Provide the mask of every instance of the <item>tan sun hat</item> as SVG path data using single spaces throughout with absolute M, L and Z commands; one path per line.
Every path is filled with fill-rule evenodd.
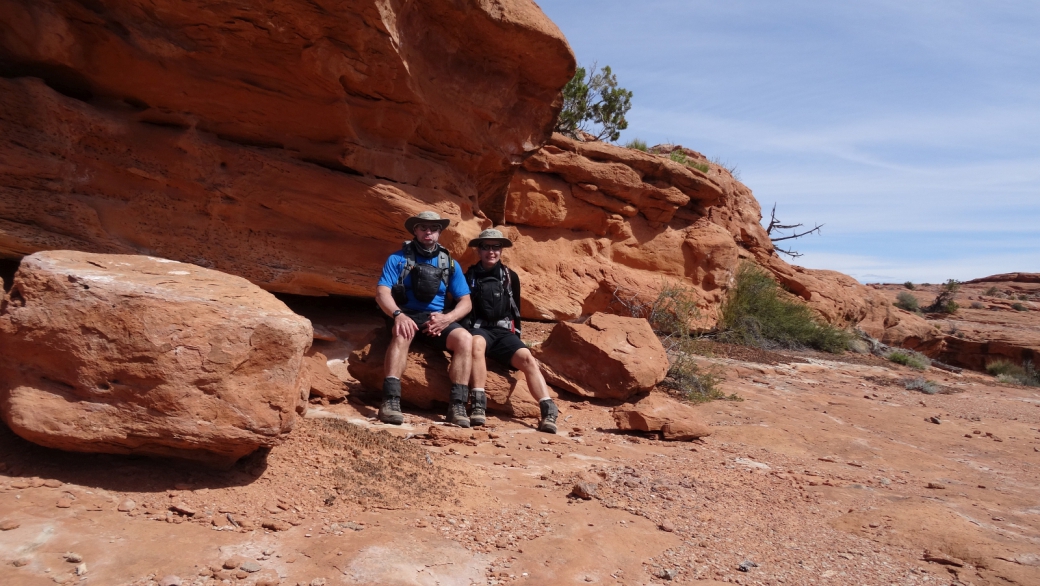
M 486 229 L 481 232 L 478 237 L 470 241 L 468 245 L 470 247 L 479 247 L 484 241 L 494 241 L 500 244 L 504 248 L 512 247 L 513 245 L 511 241 L 500 231 L 496 229 Z
M 451 219 L 442 218 L 436 212 L 430 211 L 423 211 L 415 216 L 408 218 L 405 222 L 405 227 L 408 232 L 412 233 L 415 225 L 419 223 L 435 223 L 440 224 L 442 230 L 446 229 L 450 223 Z

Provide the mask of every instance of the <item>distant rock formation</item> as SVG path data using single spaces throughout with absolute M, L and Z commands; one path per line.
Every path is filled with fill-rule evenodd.
M 310 384 L 303 372 L 304 353 L 312 342 L 311 322 L 288 309 L 279 299 L 241 278 L 187 264 L 150 257 L 55 251 L 37 253 L 23 260 L 7 300 L 0 306 L 0 416 L 16 434 L 39 445 L 71 451 L 172 456 L 227 466 L 259 448 L 277 445 L 294 426 L 296 411 L 304 409 Z

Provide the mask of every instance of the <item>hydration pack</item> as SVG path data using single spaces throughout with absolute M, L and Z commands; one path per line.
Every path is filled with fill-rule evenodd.
M 510 271 L 503 264 L 499 268 L 499 276 L 492 273 L 482 277 L 477 277 L 476 264 L 470 270 L 467 276 L 473 302 L 473 327 L 480 327 L 484 325 L 492 325 L 502 327 L 514 331 L 515 319 L 519 319 L 519 312 L 512 294 Z
M 454 262 L 446 249 L 438 245 L 436 264 L 417 264 L 416 259 L 416 252 L 413 241 L 408 241 L 403 244 L 402 252 L 406 260 L 405 264 L 402 268 L 397 284 L 392 287 L 391 291 L 394 301 L 400 306 L 404 306 L 407 302 L 407 296 L 404 283 L 405 277 L 411 274 L 411 287 L 413 296 L 421 303 L 430 303 L 439 292 L 442 282 L 447 290 L 454 267 Z

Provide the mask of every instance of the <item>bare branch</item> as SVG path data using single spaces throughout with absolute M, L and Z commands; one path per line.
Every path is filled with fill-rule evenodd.
M 775 243 L 776 242 L 802 237 L 814 233 L 819 233 L 820 229 L 825 225 L 820 224 L 812 229 L 804 232 L 777 238 L 771 238 L 771 241 Z M 801 227 L 801 224 L 796 225 Z
M 771 219 L 766 229 L 767 234 L 774 245 L 774 249 L 778 252 L 785 254 L 793 258 L 804 256 L 800 253 L 790 249 L 783 249 L 775 246 L 775 243 L 787 240 L 800 238 L 815 233 L 819 234 L 824 224 L 818 224 L 812 229 L 797 233 L 797 229 L 804 225 L 800 223 L 790 225 L 782 224 L 782 221 L 776 217 L 776 206 L 775 202 L 771 212 Z M 783 236 L 773 237 L 773 232 L 777 231 L 778 235 L 781 230 L 796 230 L 793 234 Z

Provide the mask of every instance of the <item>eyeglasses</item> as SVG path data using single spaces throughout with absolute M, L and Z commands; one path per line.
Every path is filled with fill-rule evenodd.
M 440 232 L 442 227 L 438 224 L 426 225 L 428 224 L 419 224 L 415 226 L 415 230 L 426 232 Z
M 490 252 L 500 252 L 502 249 L 502 245 L 496 244 L 484 244 L 480 246 L 480 250 Z

